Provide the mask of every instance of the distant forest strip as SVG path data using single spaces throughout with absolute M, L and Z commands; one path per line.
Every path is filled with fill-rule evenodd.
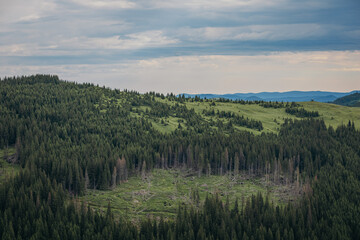
M 283 103 L 285 102 L 281 102 L 273 101 L 275 102 L 268 101 L 270 102 L 261 102 L 259 105 L 265 108 L 295 108 L 300 106 L 300 104 L 294 102 L 288 103 L 290 102 Z
M 79 84 L 62 81 L 56 76 L 36 75 L 37 76 L 8 78 L 0 80 L 0 148 L 15 146 L 16 152 L 14 162 L 20 164 L 23 168 L 18 175 L 8 179 L 0 187 L 0 235 L 2 239 L 168 239 L 216 239 L 222 236 L 227 239 L 360 239 L 360 211 L 358 207 L 360 196 L 360 133 L 351 122 L 336 129 L 329 127 L 321 120 L 311 118 L 299 121 L 285 120 L 278 135 L 266 133 L 256 136 L 248 132 L 226 131 L 220 128 L 214 128 L 201 116 L 181 105 L 182 97 L 166 96 L 180 103 L 176 107 L 154 101 L 155 93 L 140 94 L 133 91 L 119 91 L 87 84 Z M 105 214 L 94 213 L 89 206 L 75 204 L 70 198 L 83 194 L 88 188 L 107 189 L 120 184 L 132 175 L 141 174 L 155 168 L 179 168 L 188 168 L 199 174 L 246 174 L 254 176 L 265 176 L 276 184 L 284 181 L 295 182 L 304 196 L 298 205 L 290 204 L 283 208 L 272 206 L 261 194 L 250 199 L 245 199 L 240 210 L 236 205 L 232 208 L 222 203 L 215 197 L 209 198 L 197 209 L 179 209 L 176 221 L 146 220 L 137 227 L 125 219 L 114 221 L 110 206 Z M 186 119 L 186 128 L 180 128 L 169 134 L 163 134 L 155 130 L 146 116 L 133 116 L 135 106 L 152 106 L 148 114 L 153 117 L 173 114 Z
M 206 116 L 216 116 L 220 118 L 225 118 L 229 120 L 230 124 L 232 124 L 232 123 L 239 126 L 244 126 L 248 128 L 255 129 L 259 131 L 260 131 L 263 129 L 262 122 L 260 121 L 255 120 L 247 118 L 243 117 L 245 116 L 240 116 L 231 112 L 220 111 L 210 110 L 203 110 L 203 114 Z
M 300 118 L 306 118 L 317 117 L 319 116 L 319 112 L 315 111 L 308 111 L 303 108 L 295 108 L 287 107 L 285 111 L 290 114 Z

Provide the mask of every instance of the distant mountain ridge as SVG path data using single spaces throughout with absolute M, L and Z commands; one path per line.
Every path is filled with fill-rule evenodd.
M 262 101 L 268 101 L 299 102 L 310 101 L 312 100 L 320 102 L 332 102 L 339 98 L 355 93 L 359 92 L 358 89 L 357 91 L 345 92 L 337 92 L 315 91 L 298 91 L 276 92 L 271 92 L 249 93 L 245 93 L 223 94 L 189 94 L 183 93 L 187 97 L 193 97 L 197 96 L 201 98 L 205 98 L 209 99 L 214 98 L 223 98 L 233 100 L 246 100 L 251 101 L 255 100 Z

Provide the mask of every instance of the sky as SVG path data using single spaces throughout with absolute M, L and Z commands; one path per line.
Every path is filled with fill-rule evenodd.
M 64 80 L 80 82 L 89 82 L 113 88 L 135 90 L 141 92 L 155 91 L 165 93 L 236 93 L 269 91 L 316 90 L 344 92 L 360 89 L 360 1 L 356 0 L 269 0 L 88 0 L 0 0 L 0 77 L 19 75 L 41 74 L 55 74 Z

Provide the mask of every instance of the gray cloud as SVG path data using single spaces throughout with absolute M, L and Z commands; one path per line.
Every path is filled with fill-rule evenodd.
M 167 59 L 173 57 L 196 57 L 217 55 L 248 56 L 262 56 L 273 52 L 342 51 L 355 51 L 360 49 L 360 2 L 353 0 L 336 1 L 308 0 L 303 1 L 287 0 L 266 1 L 262 0 L 182 0 L 61 0 L 0 0 L 0 64 L 7 69 L 17 69 L 21 75 L 29 69 L 41 71 L 52 69 L 57 70 L 56 66 L 69 66 L 61 73 L 67 75 L 66 70 L 81 78 L 86 76 L 75 72 L 84 68 L 70 67 L 92 64 L 94 69 L 118 65 L 125 66 L 132 61 L 154 61 L 154 59 Z M 341 73 L 350 72 L 358 77 L 357 67 L 339 67 Z M 140 76 L 120 75 L 133 80 Z M 165 78 L 155 81 L 169 81 L 161 73 L 158 78 Z M 3 68 L 0 75 L 10 74 Z M 119 72 L 110 71 L 114 76 Z M 197 76 L 196 69 L 193 76 Z

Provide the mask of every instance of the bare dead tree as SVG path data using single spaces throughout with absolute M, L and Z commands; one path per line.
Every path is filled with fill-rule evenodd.
M 87 169 L 85 171 L 85 190 L 87 190 L 89 188 L 90 184 L 90 182 Z

